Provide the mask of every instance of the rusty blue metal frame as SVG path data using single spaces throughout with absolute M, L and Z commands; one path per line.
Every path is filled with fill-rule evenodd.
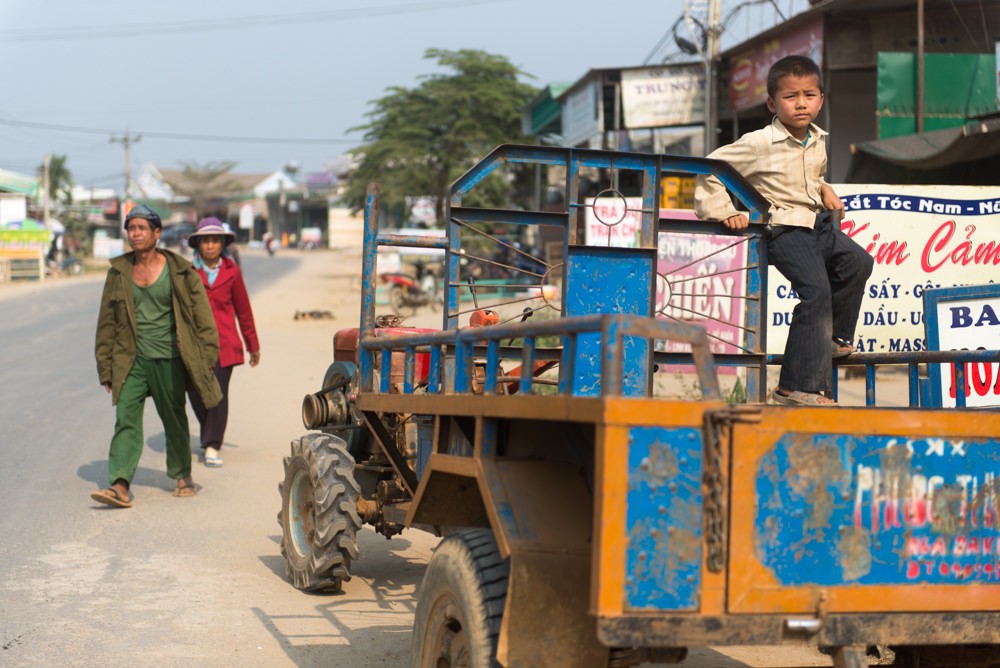
M 715 355 L 715 364 L 742 366 L 756 370 L 748 376 L 748 396 L 765 401 L 766 366 L 781 364 L 782 355 L 765 355 L 766 346 L 767 251 L 759 232 L 769 205 L 729 164 L 703 158 L 503 144 L 454 182 L 448 204 L 448 234 L 442 238 L 381 234 L 377 232 L 379 186 L 371 184 L 366 195 L 362 287 L 361 340 L 369 339 L 375 325 L 375 290 L 377 246 L 382 245 L 445 249 L 448 280 L 443 329 L 456 329 L 459 289 L 456 285 L 462 251 L 455 221 L 554 226 L 563 230 L 564 257 L 570 245 L 575 244 L 580 207 L 573 205 L 578 198 L 581 168 L 632 170 L 643 173 L 642 243 L 655 247 L 656 234 L 660 231 L 735 235 L 719 223 L 708 221 L 660 221 L 655 205 L 659 191 L 659 174 L 677 172 L 717 176 L 749 211 L 751 224 L 748 242 L 748 290 L 746 349 L 752 353 Z M 566 210 L 557 212 L 527 211 L 462 207 L 461 198 L 492 172 L 508 163 L 564 166 L 566 170 L 565 192 Z M 965 372 L 961 365 L 971 362 L 1000 362 L 1000 351 L 919 351 L 910 353 L 861 353 L 836 362 L 834 372 L 841 364 L 863 364 L 866 369 L 866 405 L 875 406 L 875 366 L 908 364 L 910 406 L 927 405 L 921 396 L 918 364 L 953 363 L 958 374 Z M 445 380 L 443 361 L 451 349 L 458 356 L 455 375 L 458 387 L 467 387 L 471 380 L 473 342 L 467 341 L 458 346 L 448 335 L 429 348 L 431 355 L 430 384 L 440 388 Z M 563 337 L 563 352 L 560 366 L 572 376 L 577 344 L 572 327 L 566 332 L 551 331 Z M 360 356 L 361 391 L 372 391 L 373 356 Z M 661 364 L 690 364 L 694 356 L 686 353 L 654 353 L 654 362 Z M 572 383 L 565 387 L 566 373 L 561 373 L 559 392 L 568 393 Z M 523 389 L 531 391 L 531 378 L 522 381 Z M 542 352 L 530 347 L 531 360 Z M 958 407 L 964 407 L 964 396 L 957 397 Z M 494 354 L 500 359 L 500 346 L 497 341 Z M 388 384 L 388 373 L 384 373 L 383 384 Z
M 559 382 L 560 394 L 572 394 L 572 383 L 566 379 L 575 367 L 576 341 L 581 334 L 598 333 L 603 344 L 601 364 L 601 396 L 622 396 L 624 384 L 623 372 L 627 337 L 635 337 L 649 340 L 673 340 L 691 344 L 691 357 L 696 369 L 703 397 L 708 400 L 721 398 L 714 360 L 703 328 L 677 323 L 670 323 L 643 316 L 613 315 L 593 315 L 534 322 L 530 321 L 480 328 L 468 328 L 384 337 L 364 336 L 359 340 L 362 374 L 361 387 L 374 388 L 374 367 L 376 353 L 381 352 L 380 393 L 390 392 L 391 351 L 404 355 L 404 392 L 412 392 L 415 386 L 415 355 L 429 352 L 431 357 L 428 385 L 423 389 L 429 394 L 471 394 L 473 390 L 473 359 L 485 356 L 489 359 L 515 359 L 531 369 L 538 352 L 536 341 L 539 336 L 556 335 L 570 342 L 560 351 Z M 454 387 L 446 388 L 447 376 L 443 368 L 446 357 L 441 353 L 442 347 L 455 350 Z M 501 354 L 500 340 L 523 337 L 524 344 L 509 355 Z M 498 366 L 488 365 L 485 385 L 496 389 Z M 532 385 L 527 374 L 522 380 L 522 392 L 530 392 Z

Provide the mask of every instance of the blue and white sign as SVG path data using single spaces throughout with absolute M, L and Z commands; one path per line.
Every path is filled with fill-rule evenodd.
M 929 289 L 924 296 L 928 350 L 1000 350 L 1000 284 Z M 1000 363 L 965 363 L 965 387 L 966 407 L 1000 407 Z M 956 380 L 953 365 L 932 364 L 929 368 L 931 382 L 932 400 L 935 406 L 956 407 Z

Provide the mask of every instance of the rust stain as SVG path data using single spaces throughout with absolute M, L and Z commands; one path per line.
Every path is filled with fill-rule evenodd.
M 898 508 L 903 508 L 911 495 L 912 475 L 911 466 L 912 456 L 908 444 L 892 441 L 889 446 L 879 451 L 882 485 L 882 493 Z
M 872 542 L 870 532 L 862 527 L 852 526 L 846 526 L 841 528 L 837 543 L 840 562 L 845 580 L 857 580 L 869 573 L 872 565 Z
M 964 494 L 964 488 L 959 484 L 944 484 L 936 489 L 932 499 L 933 516 L 932 521 L 932 530 L 938 533 L 946 535 L 954 535 L 962 531 L 962 509 Z
M 701 539 L 700 531 L 689 526 L 692 518 L 698 517 L 701 509 L 695 504 L 677 502 L 666 516 L 644 518 L 633 525 L 629 535 L 631 545 L 636 546 L 642 544 L 644 539 L 653 538 L 651 549 L 639 552 L 634 570 L 630 575 L 636 585 L 645 580 L 652 580 L 658 588 L 668 591 L 683 585 L 678 578 L 688 571 L 691 564 L 700 561 Z M 677 523 L 678 517 L 685 517 L 688 521 Z
M 971 510 L 970 515 L 984 518 L 984 510 L 991 510 L 986 515 L 991 514 L 993 518 L 1000 518 L 1000 478 L 993 478 L 991 482 L 983 485 L 977 492 L 971 502 Z
M 850 471 L 845 471 L 841 459 L 840 449 L 835 444 L 814 442 L 811 438 L 797 438 L 788 446 L 789 470 L 786 476 L 789 487 L 809 504 L 810 512 L 804 523 L 806 529 L 820 529 L 829 527 L 835 501 L 833 488 L 844 487 L 845 477 L 850 475 Z
M 632 473 L 630 483 L 630 489 L 636 489 L 642 482 L 654 490 L 664 487 L 667 483 L 677 477 L 680 471 L 676 453 L 667 445 L 657 439 L 650 444 L 648 457 L 644 458 L 640 465 Z

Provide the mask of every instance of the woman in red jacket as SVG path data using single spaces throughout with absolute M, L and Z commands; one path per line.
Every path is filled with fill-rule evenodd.
M 220 453 L 228 418 L 228 389 L 233 367 L 244 362 L 243 342 L 250 354 L 250 367 L 256 366 L 260 359 L 260 348 L 248 295 L 240 270 L 226 250 L 236 237 L 217 218 L 209 217 L 200 221 L 195 232 L 189 236 L 188 243 L 194 252 L 193 265 L 201 276 L 214 314 L 219 336 L 219 361 L 214 370 L 222 392 L 222 401 L 214 408 L 206 409 L 197 392 L 189 391 L 188 396 L 200 425 L 200 438 L 206 467 L 219 467 L 223 465 Z

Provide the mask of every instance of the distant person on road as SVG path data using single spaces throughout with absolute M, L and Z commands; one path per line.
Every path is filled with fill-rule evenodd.
M 196 231 L 187 240 L 194 252 L 194 266 L 201 278 L 209 299 L 219 334 L 219 359 L 213 370 L 222 392 L 222 399 L 215 407 L 207 408 L 196 391 L 189 389 L 188 396 L 201 427 L 200 436 L 205 466 L 213 468 L 224 465 L 220 455 L 228 419 L 229 384 L 234 366 L 244 363 L 244 342 L 249 353 L 249 365 L 254 368 L 260 361 L 260 348 L 248 295 L 239 266 L 225 251 L 236 238 L 217 218 L 209 217 L 200 221 Z
M 229 257 L 233 260 L 237 267 L 242 268 L 241 258 L 238 249 L 237 245 L 235 245 L 235 236 L 229 223 L 222 223 L 226 233 L 232 235 L 233 240 L 226 245 L 223 252 L 223 255 Z
M 810 58 L 795 55 L 782 58 L 770 68 L 767 83 L 767 107 L 776 116 L 768 127 L 746 134 L 732 144 L 721 147 L 707 157 L 731 163 L 771 204 L 765 237 L 768 259 L 790 283 L 800 300 L 793 311 L 778 385 L 771 396 L 773 402 L 788 405 L 837 405 L 827 394 L 832 390 L 832 358 L 849 355 L 855 350 L 852 344 L 865 286 L 873 267 L 873 258 L 839 228 L 845 205 L 824 178 L 827 165 L 827 133 L 813 123 L 824 102 L 824 88 L 821 70 Z M 748 226 L 748 217 L 736 210 L 725 187 L 715 176 L 699 177 L 695 195 L 695 208 L 700 218 L 721 220 L 728 229 L 743 230 Z
M 109 486 L 90 495 L 100 503 L 126 508 L 131 506 L 130 486 L 143 450 L 143 415 L 146 397 L 152 396 L 166 435 L 166 473 L 177 482 L 173 495 L 183 498 L 197 494 L 191 475 L 190 435 L 185 403 L 185 386 L 193 385 L 206 405 L 215 407 L 222 397 L 213 369 L 219 357 L 218 335 L 212 311 L 200 277 L 189 262 L 172 252 L 156 248 L 163 227 L 158 215 L 143 205 L 137 205 L 126 215 L 125 228 L 132 251 L 113 259 L 106 278 L 98 320 L 95 351 L 99 379 L 116 407 L 116 423 L 109 451 Z

